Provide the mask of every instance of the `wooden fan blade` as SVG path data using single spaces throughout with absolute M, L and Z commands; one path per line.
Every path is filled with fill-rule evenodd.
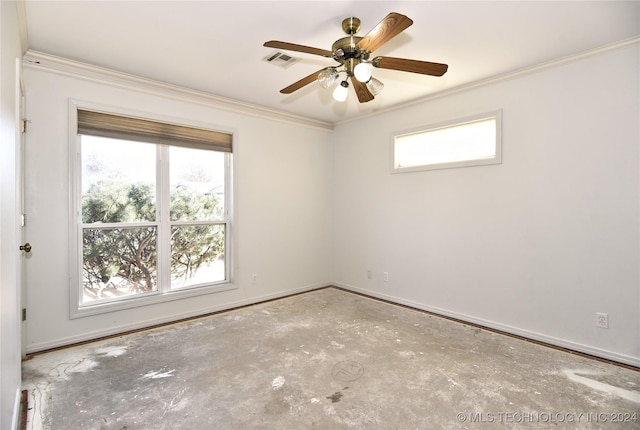
M 287 94 L 293 93 L 295 91 L 317 80 L 319 73 L 326 69 L 322 69 L 315 72 L 305 77 L 285 88 L 279 91 L 280 93 Z
M 263 46 L 272 48 L 288 50 L 318 55 L 331 58 L 333 54 L 331 51 L 312 47 L 285 42 L 279 41 L 269 41 L 265 42 Z
M 372 60 L 372 65 L 377 68 L 390 69 L 436 76 L 441 76 L 445 74 L 448 69 L 448 65 L 446 64 L 436 63 L 423 61 L 389 57 L 377 57 Z
M 352 76 L 351 78 L 351 82 L 357 95 L 358 99 L 361 103 L 365 103 L 370 101 L 374 99 L 374 97 L 369 90 L 366 85 L 366 84 L 359 81 Z
M 365 51 L 372 52 L 413 24 L 412 20 L 406 16 L 393 12 L 391 12 L 367 34 L 363 37 L 357 45 L 359 48 Z

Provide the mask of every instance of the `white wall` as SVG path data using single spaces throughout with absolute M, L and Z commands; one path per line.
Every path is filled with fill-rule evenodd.
M 27 116 L 31 122 L 27 137 L 26 170 L 26 202 L 29 221 L 27 232 L 33 249 L 27 265 L 27 301 L 26 348 L 29 352 L 129 329 L 222 309 L 327 285 L 330 273 L 329 242 L 325 239 L 328 226 L 326 211 L 329 201 L 329 189 L 326 181 L 330 152 L 327 142 L 327 131 L 290 124 L 214 108 L 204 103 L 160 95 L 157 91 L 138 91 L 129 86 L 111 85 L 54 72 L 44 64 L 24 66 L 27 103 Z M 78 319 L 69 320 L 69 291 L 68 224 L 69 214 L 68 105 L 69 99 L 115 106 L 159 116 L 181 119 L 236 130 L 235 151 L 237 182 L 236 228 L 237 244 L 235 283 L 238 289 Z M 256 286 L 251 283 L 251 274 L 257 274 Z
M 639 86 L 638 43 L 510 79 L 461 92 L 337 127 L 334 134 L 334 178 L 333 279 L 337 285 L 407 304 L 620 361 L 640 365 L 639 194 Z M 503 164 L 497 165 L 390 175 L 390 133 L 496 109 L 503 109 Z M 608 312 L 610 329 L 595 328 L 595 312 Z M 367 269 L 373 270 L 373 279 L 367 279 Z M 389 272 L 389 281 L 384 283 L 383 272 Z
M 22 57 L 16 5 L 15 1 L 1 1 L 0 6 L 0 191 L 0 429 L 17 428 L 19 410 L 18 405 L 21 381 L 21 337 L 19 312 L 20 306 L 20 292 L 18 284 L 18 267 L 20 255 L 18 248 L 20 238 L 17 230 L 18 222 L 17 218 L 19 194 L 16 189 L 16 164 L 18 160 L 19 143 L 18 120 L 16 113 L 16 60 Z
M 113 86 L 52 72 L 42 65 L 30 65 L 25 70 L 28 116 L 31 122 L 27 145 L 27 210 L 30 216 L 29 239 L 34 246 L 27 272 L 27 351 L 33 351 L 158 322 L 260 300 L 331 283 L 348 288 L 619 361 L 640 365 L 639 100 L 637 43 L 510 79 L 458 92 L 377 116 L 339 125 L 333 133 L 252 116 L 121 86 Z M 119 106 L 164 116 L 187 118 L 238 130 L 238 253 L 237 290 L 74 320 L 68 320 L 68 161 L 67 106 L 69 98 Z M 498 165 L 393 175 L 389 173 L 390 133 L 499 108 L 503 110 L 503 164 Z M 611 326 L 606 330 L 595 327 L 595 312 L 608 312 Z M 251 285 L 250 276 L 258 273 L 258 285 Z M 382 272 L 389 272 L 389 282 L 383 282 Z M 373 280 L 366 279 L 369 268 L 374 272 Z

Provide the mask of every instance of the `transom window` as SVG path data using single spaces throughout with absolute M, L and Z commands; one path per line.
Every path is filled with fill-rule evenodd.
M 78 249 L 76 294 L 71 294 L 78 311 L 94 308 L 116 308 L 150 298 L 187 291 L 229 285 L 231 274 L 229 260 L 230 250 L 231 138 L 230 134 L 90 111 L 78 110 L 76 197 L 77 222 L 76 226 Z
M 392 171 L 396 173 L 411 171 L 494 164 L 501 163 L 501 111 L 497 111 L 432 126 L 418 130 L 412 130 L 396 134 L 393 138 L 393 162 Z

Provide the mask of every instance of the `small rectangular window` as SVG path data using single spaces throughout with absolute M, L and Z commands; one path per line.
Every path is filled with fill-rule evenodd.
M 411 130 L 395 134 L 393 138 L 393 162 L 392 171 L 396 173 L 414 171 L 494 164 L 501 164 L 501 111 L 497 111 L 439 124 L 418 130 Z

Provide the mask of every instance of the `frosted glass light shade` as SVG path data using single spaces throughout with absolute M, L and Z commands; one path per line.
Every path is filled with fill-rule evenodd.
M 359 81 L 365 83 L 371 79 L 372 75 L 372 71 L 370 66 L 366 63 L 358 63 L 353 70 L 355 78 Z
M 344 80 L 341 84 L 336 87 L 333 93 L 333 97 L 336 101 L 340 102 L 344 102 L 346 100 L 348 93 L 348 83 Z
M 369 90 L 371 94 L 375 96 L 382 92 L 384 85 L 382 82 L 377 79 L 372 77 L 371 79 L 366 82 L 366 86 Z
M 318 81 L 321 86 L 325 89 L 329 87 L 335 82 L 338 77 L 338 73 L 335 68 L 327 68 L 318 73 Z

